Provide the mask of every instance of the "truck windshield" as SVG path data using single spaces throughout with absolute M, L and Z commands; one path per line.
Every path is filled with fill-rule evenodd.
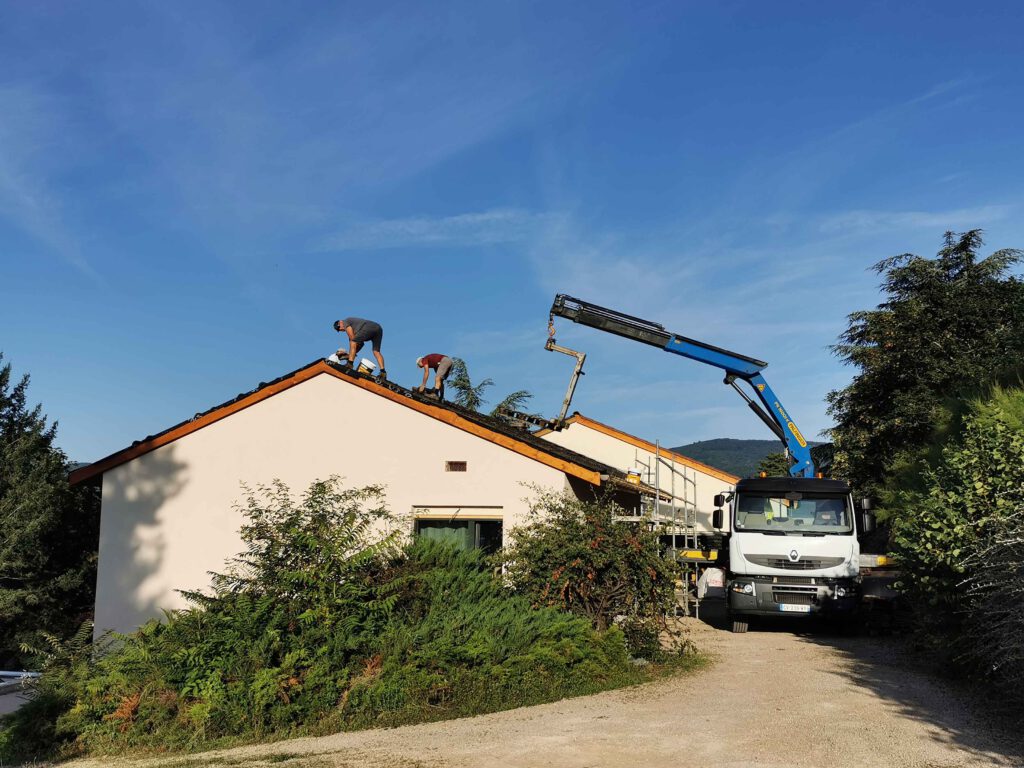
M 800 494 L 801 498 L 795 499 L 765 494 L 744 493 L 739 495 L 736 506 L 735 529 L 739 531 L 752 531 L 783 534 L 842 534 L 853 533 L 852 515 L 847 496 L 808 493 Z

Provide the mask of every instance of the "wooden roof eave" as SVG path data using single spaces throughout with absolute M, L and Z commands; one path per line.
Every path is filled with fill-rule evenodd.
M 68 477 L 71 485 L 76 485 L 94 478 L 116 467 L 177 440 L 314 377 L 327 374 L 486 440 L 596 486 L 602 486 L 601 473 L 548 454 L 534 447 L 473 422 L 452 411 L 405 397 L 368 379 L 344 374 L 322 361 L 299 371 L 287 378 L 256 390 L 247 395 L 147 440 L 142 441 L 91 464 L 72 471 Z

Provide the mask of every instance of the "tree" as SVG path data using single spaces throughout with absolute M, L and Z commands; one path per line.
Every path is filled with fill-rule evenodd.
M 533 396 L 528 390 L 517 390 L 508 395 L 492 410 L 490 415 L 497 417 L 501 417 L 509 412 L 520 411 Z
M 914 512 L 894 518 L 891 544 L 900 564 L 900 585 L 913 607 L 919 636 L 940 654 L 999 686 L 1007 699 L 1021 702 L 1024 679 L 1024 527 L 1024 389 L 996 387 L 941 416 L 933 450 L 923 449 L 916 464 L 917 482 L 906 483 L 895 494 L 893 502 Z
M 902 452 L 922 446 L 930 439 L 934 421 L 945 399 L 975 388 L 1024 354 L 1024 285 L 1008 271 L 1021 260 L 1022 251 L 1004 248 L 983 259 L 977 256 L 983 241 L 980 229 L 960 234 L 946 232 L 943 246 L 933 260 L 908 253 L 882 260 L 873 267 L 882 276 L 885 299 L 876 309 L 854 312 L 833 353 L 859 370 L 848 387 L 828 393 L 829 411 L 834 418 L 835 472 L 849 479 L 864 492 L 876 492 Z
M 448 382 L 448 386 L 455 391 L 454 402 L 458 405 L 473 411 L 479 411 L 480 407 L 488 401 L 483 397 L 486 390 L 494 385 L 492 378 L 486 378 L 474 385 L 468 373 L 468 367 L 463 359 L 455 357 L 452 361 L 451 371 Z M 506 395 L 491 412 L 490 416 L 501 418 L 509 411 L 519 411 L 532 396 L 528 390 L 518 390 Z
M 788 461 L 784 452 L 779 451 L 770 453 L 760 460 L 757 469 L 758 473 L 764 472 L 769 477 L 781 477 L 789 475 L 790 462 Z
M 677 574 L 672 562 L 663 557 L 657 533 L 635 524 L 614 520 L 623 511 L 609 500 L 583 501 L 567 493 L 540 491 L 532 504 L 529 524 L 515 528 L 508 535 L 509 543 L 500 555 L 513 588 L 530 598 L 535 605 L 556 607 L 588 618 L 598 630 L 608 629 L 618 617 L 624 617 L 628 640 L 634 653 L 657 651 L 658 633 L 665 625 L 664 619 L 675 607 L 674 585 Z
M 21 643 L 34 642 L 42 632 L 61 638 L 70 637 L 93 612 L 98 541 L 99 495 L 95 487 L 70 488 L 67 479 L 69 464 L 66 456 L 54 446 L 57 423 L 48 424 L 40 404 L 31 409 L 27 404 L 28 375 L 12 386 L 12 366 L 0 356 L 0 618 L 0 663 L 19 665 L 25 660 L 19 649 Z
M 485 401 L 483 394 L 494 383 L 492 379 L 486 378 L 475 385 L 471 381 L 465 361 L 458 357 L 454 357 L 448 382 L 448 386 L 455 391 L 454 403 L 470 410 L 477 411 Z

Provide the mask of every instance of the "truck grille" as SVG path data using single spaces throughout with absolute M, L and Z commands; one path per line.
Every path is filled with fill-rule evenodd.
M 845 562 L 845 558 L 838 557 L 802 558 L 794 562 L 785 557 L 781 557 L 773 555 L 745 555 L 745 559 L 754 564 L 762 566 L 788 570 L 815 570 L 838 566 Z
M 816 593 L 810 592 L 789 592 L 773 591 L 772 595 L 775 603 L 779 604 L 802 605 L 812 605 L 816 604 Z

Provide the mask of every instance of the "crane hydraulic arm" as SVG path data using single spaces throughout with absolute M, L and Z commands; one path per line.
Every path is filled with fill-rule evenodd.
M 790 474 L 794 476 L 815 477 L 815 468 L 807 442 L 761 373 L 768 363 L 667 331 L 661 325 L 599 306 L 564 294 L 557 294 L 551 309 L 551 318 L 558 317 L 644 343 L 724 370 L 726 374 L 724 381 L 738 392 L 752 410 L 786 446 L 791 460 Z M 737 384 L 737 379 L 747 381 L 763 408 Z

